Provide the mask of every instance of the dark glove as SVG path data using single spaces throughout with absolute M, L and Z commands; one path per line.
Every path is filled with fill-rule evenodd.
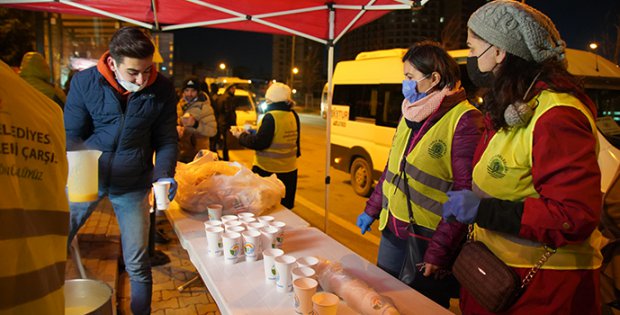
M 169 191 L 169 195 L 168 196 L 169 200 L 173 200 L 176 194 L 177 188 L 178 187 L 177 182 L 173 179 L 175 178 L 161 178 L 156 181 L 158 182 L 166 182 L 170 183 Z
M 362 236 L 366 232 L 371 230 L 370 225 L 374 222 L 374 218 L 373 218 L 364 212 L 362 212 L 357 218 L 356 226 L 357 225 L 361 230 L 361 232 Z
M 447 194 L 449 198 L 447 202 L 443 204 L 443 218 L 447 221 L 456 220 L 462 223 L 469 224 L 473 223 L 477 217 L 478 207 L 480 203 L 480 199 L 476 194 L 469 190 L 463 190 L 459 191 L 448 191 Z

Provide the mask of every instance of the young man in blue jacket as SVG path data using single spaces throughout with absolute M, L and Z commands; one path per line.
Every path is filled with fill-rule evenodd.
M 169 198 L 173 199 L 176 189 L 174 175 L 177 155 L 176 108 L 175 90 L 169 80 L 158 74 L 153 63 L 154 47 L 149 37 L 138 28 L 124 27 L 114 34 L 109 44 L 109 51 L 103 54 L 96 66 L 76 74 L 72 80 L 64 114 L 67 150 L 94 149 L 103 151 L 99 161 L 99 195 L 95 202 L 74 202 L 70 204 L 70 220 L 69 243 L 103 198 L 108 197 L 113 207 L 120 227 L 123 255 L 126 270 L 130 278 L 131 292 L 131 310 L 133 314 L 149 314 L 152 294 L 152 278 L 148 252 L 149 221 L 149 207 L 148 197 L 153 181 L 166 181 L 171 183 Z M 152 158 L 156 152 L 155 166 Z

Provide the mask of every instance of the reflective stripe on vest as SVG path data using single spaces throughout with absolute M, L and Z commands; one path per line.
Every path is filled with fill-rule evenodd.
M 488 146 L 478 162 L 474 167 L 473 174 L 474 191 L 481 197 L 491 197 L 503 200 L 521 201 L 528 197 L 535 198 L 540 197 L 533 184 L 532 173 L 532 150 L 533 130 L 538 119 L 548 110 L 557 106 L 566 106 L 574 108 L 583 113 L 589 120 L 593 133 L 597 131 L 590 113 L 579 100 L 568 94 L 544 91 L 530 101 L 530 106 L 535 107 L 534 114 L 528 125 L 524 127 L 498 131 L 489 141 Z M 474 233 L 475 238 L 485 243 L 492 252 L 510 266 L 524 268 L 530 268 L 537 262 L 545 251 L 542 244 L 481 228 L 476 225 Z M 600 232 L 596 229 L 587 240 L 580 244 L 572 244 L 558 248 L 556 253 L 541 267 L 545 269 L 558 269 L 562 270 L 579 269 L 594 269 L 601 266 L 602 257 L 598 249 L 601 238 Z
M 297 169 L 296 163 L 297 157 L 297 123 L 294 114 L 290 111 L 273 110 L 268 113 L 272 115 L 274 122 L 274 134 L 271 146 L 264 150 L 256 151 L 254 164 L 266 171 L 273 172 L 289 172 Z M 262 119 L 259 124 L 259 128 L 262 123 Z
M 402 177 L 406 175 L 414 218 L 417 224 L 434 230 L 441 219 L 442 205 L 447 199 L 446 192 L 451 189 L 453 181 L 451 158 L 452 141 L 456 127 L 462 115 L 468 111 L 476 109 L 467 102 L 463 101 L 451 109 L 424 134 L 413 149 L 406 157 L 406 162 L 403 170 L 400 169 L 403 155 L 409 144 L 411 129 L 407 127 L 405 120 L 401 119 L 396 131 L 389 156 L 385 179 L 382 186 L 383 198 L 379 229 L 384 229 L 387 223 L 388 212 L 401 221 L 408 222 L 408 212 L 405 179 Z

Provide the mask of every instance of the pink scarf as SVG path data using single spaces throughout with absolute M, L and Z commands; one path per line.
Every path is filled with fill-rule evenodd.
M 440 107 L 442 102 L 445 97 L 456 93 L 461 89 L 459 86 L 451 91 L 446 85 L 442 90 L 433 92 L 425 97 L 415 102 L 411 103 L 406 99 L 403 100 L 402 107 L 402 114 L 407 120 L 415 122 L 421 122 L 427 118 Z

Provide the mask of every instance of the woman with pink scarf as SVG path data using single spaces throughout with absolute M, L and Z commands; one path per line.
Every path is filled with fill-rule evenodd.
M 388 161 L 384 171 L 367 203 L 365 210 L 356 219 L 363 235 L 376 219 L 380 222 L 378 228 L 382 231 L 377 266 L 396 277 L 399 276 L 405 257 L 411 211 L 417 236 L 425 241 L 423 261 L 416 262 L 424 275 L 417 278 L 410 286 L 448 309 L 450 297 L 458 297 L 458 284 L 450 273 L 451 266 L 466 234 L 467 225 L 456 222 L 447 222 L 441 219 L 442 204 L 448 199 L 448 191 L 471 189 L 473 155 L 483 127 L 481 113 L 467 101 L 465 91 L 461 86 L 459 67 L 444 49 L 434 42 L 420 42 L 411 47 L 403 57 L 404 69 L 402 116 L 395 133 Z

